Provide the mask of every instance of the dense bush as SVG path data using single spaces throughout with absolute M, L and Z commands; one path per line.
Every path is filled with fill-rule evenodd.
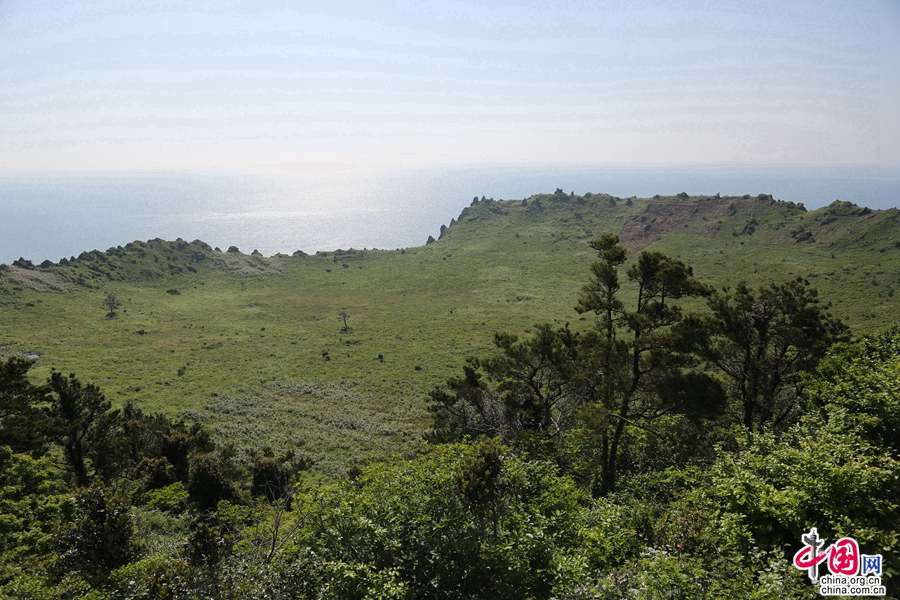
M 72 500 L 74 507 L 69 522 L 62 527 L 57 535 L 57 550 L 59 557 L 56 567 L 64 572 L 76 571 L 91 581 L 100 581 L 112 570 L 128 563 L 135 557 L 136 551 L 129 499 L 99 486 L 78 491 Z

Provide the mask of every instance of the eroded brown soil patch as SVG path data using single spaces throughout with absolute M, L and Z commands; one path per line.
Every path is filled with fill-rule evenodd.
M 651 202 L 642 214 L 631 217 L 626 221 L 621 234 L 621 243 L 632 252 L 636 252 L 659 240 L 662 234 L 674 231 L 683 231 L 688 224 L 690 234 L 711 237 L 716 233 L 716 224 L 728 214 L 729 206 L 744 201 L 740 198 L 727 197 L 723 198 L 708 197 L 690 201 L 670 201 L 664 200 Z

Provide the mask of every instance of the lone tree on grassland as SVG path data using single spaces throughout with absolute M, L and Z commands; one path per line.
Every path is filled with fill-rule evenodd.
M 350 331 L 347 321 L 350 317 L 349 313 L 345 311 L 341 311 L 338 316 L 341 320 L 342 318 L 343 326 L 340 332 L 347 333 Z
M 121 306 L 121 303 L 114 294 L 110 293 L 103 299 L 103 307 L 109 311 L 106 316 L 111 319 L 116 316 L 115 310 Z

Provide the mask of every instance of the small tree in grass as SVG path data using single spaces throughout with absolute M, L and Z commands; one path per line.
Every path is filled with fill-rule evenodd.
M 109 311 L 106 316 L 111 319 L 116 316 L 115 310 L 121 307 L 121 303 L 115 295 L 115 294 L 110 293 L 103 299 L 103 307 Z
M 343 321 L 343 326 L 340 331 L 344 333 L 349 333 L 350 329 L 347 323 L 348 319 L 350 318 L 350 314 L 345 311 L 341 311 L 338 316 Z

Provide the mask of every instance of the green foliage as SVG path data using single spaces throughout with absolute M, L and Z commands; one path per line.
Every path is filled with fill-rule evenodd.
M 124 600 L 177 600 L 182 598 L 201 597 L 201 593 L 211 591 L 203 574 L 192 568 L 185 559 L 175 559 L 165 556 L 155 555 L 130 563 L 111 573 L 110 582 L 116 590 L 115 597 Z
M 76 486 L 85 487 L 90 483 L 92 472 L 104 474 L 104 470 L 112 469 L 115 461 L 115 437 L 120 413 L 111 409 L 111 404 L 95 384 L 83 384 L 71 373 L 68 378 L 55 371 L 47 384 L 52 392 L 50 404 L 46 411 L 46 426 L 50 436 L 63 450 L 66 467 L 74 476 Z
M 469 359 L 462 378 L 451 378 L 446 385 L 432 390 L 430 411 L 435 415 L 435 426 L 428 436 L 431 441 L 459 440 L 468 435 L 501 435 L 507 439 L 515 439 L 529 431 L 539 431 L 551 435 L 565 427 L 584 398 L 575 376 L 578 360 L 578 337 L 567 327 L 556 329 L 549 324 L 537 324 L 533 335 L 521 339 L 515 334 L 497 333 L 494 338 L 496 354 L 483 359 Z
M 264 497 L 270 502 L 274 502 L 283 498 L 288 494 L 292 482 L 297 472 L 309 468 L 309 461 L 303 456 L 295 456 L 293 451 L 278 457 L 274 456 L 271 450 L 266 448 L 261 456 L 255 456 L 251 471 L 251 494 L 256 497 Z
M 900 459 L 900 326 L 895 325 L 880 334 L 865 337 L 854 345 L 841 345 L 832 349 L 819 365 L 818 378 L 813 381 L 810 391 L 813 404 L 821 410 L 824 418 L 839 409 L 843 409 L 842 414 L 857 425 L 865 438 L 879 447 L 889 450 L 895 459 Z
M 147 493 L 147 506 L 170 512 L 180 512 L 185 509 L 189 498 L 189 494 L 183 483 L 180 481 L 159 489 L 153 489 Z
M 575 521 L 581 497 L 570 480 L 553 475 L 550 465 L 525 462 L 505 454 L 495 442 L 485 441 L 469 447 L 462 445 L 443 445 L 421 459 L 396 467 L 377 466 L 364 471 L 356 486 L 349 484 L 324 490 L 301 507 L 310 525 L 301 544 L 310 548 L 324 569 L 323 579 L 329 582 L 326 597 L 366 597 L 370 583 L 363 577 L 351 590 L 346 587 L 347 572 L 359 573 L 361 564 L 370 565 L 371 573 L 396 574 L 414 597 L 477 598 L 549 597 L 558 574 L 554 559 L 555 548 L 572 542 L 576 536 Z M 485 524 L 495 517 L 496 528 Z
M 594 389 L 594 400 L 599 406 L 581 426 L 597 427 L 599 477 L 597 493 L 604 495 L 615 491 L 618 470 L 617 461 L 628 427 L 646 427 L 659 417 L 685 403 L 679 393 L 693 383 L 700 375 L 683 374 L 681 370 L 693 366 L 690 358 L 680 353 L 693 333 L 680 327 L 684 319 L 681 307 L 673 301 L 710 294 L 711 289 L 694 278 L 691 267 L 678 260 L 656 252 L 643 251 L 626 272 L 628 279 L 637 288 L 636 301 L 630 311 L 620 296 L 619 272 L 626 260 L 627 250 L 620 245 L 618 235 L 606 234 L 590 244 L 598 253 L 600 259 L 591 266 L 592 277 L 584 287 L 576 308 L 579 313 L 593 312 L 597 317 L 597 326 L 584 340 L 590 356 L 587 377 Z
M 594 522 L 593 533 L 601 542 L 588 546 L 596 563 L 608 563 L 617 555 L 616 569 L 597 583 L 608 597 L 617 597 L 617 586 L 644 589 L 642 595 L 662 594 L 665 587 L 655 585 L 666 581 L 690 597 L 736 596 L 741 597 L 807 597 L 815 594 L 788 564 L 802 533 L 814 526 L 832 540 L 847 535 L 859 540 L 863 552 L 884 554 L 889 583 L 896 576 L 898 537 L 894 524 L 900 517 L 900 464 L 874 431 L 864 406 L 896 419 L 896 410 L 883 403 L 884 389 L 876 384 L 894 378 L 896 329 L 854 345 L 837 347 L 820 365 L 823 376 L 811 383 L 812 396 L 824 410 L 806 414 L 783 434 L 746 432 L 738 436 L 733 449 L 723 449 L 708 471 L 693 469 L 670 470 L 633 477 L 614 498 L 598 500 L 594 509 L 602 519 Z M 852 387 L 848 383 L 865 382 L 867 377 L 877 385 Z M 842 401 L 862 409 L 858 415 L 847 410 Z M 640 554 L 641 546 L 652 548 L 653 552 Z M 721 588 L 724 581 L 734 582 L 734 587 Z M 745 578 L 756 571 L 752 581 Z
M 174 422 L 161 415 L 147 415 L 129 402 L 122 410 L 121 423 L 121 433 L 118 443 L 118 465 L 123 472 L 135 479 L 142 479 L 146 489 L 154 489 L 167 486 L 177 481 L 186 482 L 188 478 L 189 462 L 190 453 L 194 450 L 208 450 L 209 443 L 197 428 L 190 430 L 184 422 Z
M 388 456 L 394 451 L 412 456 L 421 444 L 422 401 L 407 389 L 398 391 L 389 405 L 373 407 L 365 387 L 357 382 L 328 383 L 318 382 L 269 383 L 263 386 L 246 388 L 239 394 L 221 396 L 209 404 L 203 413 L 188 415 L 199 419 L 211 431 L 216 428 L 212 440 L 234 444 L 239 464 L 251 465 L 259 452 L 268 447 L 277 455 L 294 454 L 292 470 L 313 470 L 334 477 L 342 477 L 352 461 L 368 454 Z
M 896 378 L 897 329 L 853 345 L 837 346 L 820 365 L 820 376 L 810 384 L 813 409 L 779 435 L 743 430 L 707 464 L 673 467 L 633 453 L 666 452 L 667 444 L 690 445 L 690 432 L 677 433 L 689 419 L 672 415 L 657 421 L 657 436 L 630 427 L 624 455 L 628 466 L 616 492 L 593 500 L 552 461 L 528 459 L 494 437 L 435 447 L 419 459 L 370 464 L 352 478 L 300 492 L 296 486 L 275 503 L 273 498 L 212 503 L 213 497 L 185 504 L 190 492 L 181 482 L 143 493 L 147 506 L 129 510 L 127 497 L 96 486 L 77 493 L 75 502 L 59 500 L 63 481 L 48 460 L 0 452 L 1 502 L 11 528 L 0 531 L 6 559 L 15 562 L 3 572 L 0 591 L 11 597 L 100 597 L 101 590 L 115 598 L 522 598 L 813 598 L 816 592 L 789 560 L 802 534 L 814 525 L 829 539 L 849 534 L 860 542 L 863 552 L 885 555 L 887 584 L 893 587 L 900 539 L 893 524 L 900 518 L 900 463 L 882 443 L 887 424 L 897 417 L 885 385 Z M 192 485 L 233 495 L 231 451 L 197 453 L 190 464 Z M 562 457 L 575 462 L 581 437 L 602 432 L 588 423 L 607 419 L 602 403 L 585 403 L 578 416 L 585 426 L 565 431 Z M 260 473 L 289 463 L 264 450 L 257 458 Z M 151 426 L 135 439 L 156 440 Z M 130 410 L 132 422 L 156 423 Z M 24 566 L 25 557 L 35 557 L 33 569 Z M 42 575 L 54 563 L 56 578 Z M 63 522 L 54 547 L 52 533 Z
M 12 564 L 24 564 L 31 560 L 44 560 L 53 550 L 53 534 L 58 524 L 70 514 L 69 500 L 64 480 L 54 468 L 53 463 L 48 457 L 34 459 L 27 455 L 14 453 L 8 446 L 0 446 L 0 566 L 0 579 L 4 578 L 3 572 Z
M 102 304 L 103 306 L 108 312 L 106 316 L 111 319 L 116 316 L 116 309 L 121 308 L 121 303 L 118 299 L 115 294 L 109 292 L 104 298 Z
M 73 499 L 74 509 L 71 519 L 57 535 L 57 544 L 60 556 L 55 567 L 63 572 L 74 571 L 83 575 L 89 580 L 98 581 L 114 569 L 130 562 L 136 553 L 129 499 L 99 485 L 79 491 Z
M 214 515 L 202 515 L 191 522 L 190 533 L 184 553 L 192 565 L 199 566 L 213 567 L 221 561 L 231 550 L 232 538 L 223 522 Z
M 496 384 L 503 397 L 506 424 L 517 430 L 538 430 L 548 432 L 557 432 L 564 427 L 579 403 L 573 377 L 578 359 L 578 336 L 569 330 L 568 326 L 557 329 L 546 323 L 536 325 L 534 334 L 522 340 L 517 335 L 497 333 L 494 342 L 500 352 L 479 364 Z
M 700 337 L 698 345 L 703 356 L 728 379 L 731 394 L 740 411 L 742 424 L 749 429 L 765 425 L 776 427 L 789 422 L 799 414 L 799 402 L 805 386 L 804 373 L 811 373 L 831 345 L 848 338 L 846 325 L 828 313 L 828 306 L 819 303 L 817 291 L 804 279 L 798 278 L 783 284 L 771 284 L 755 293 L 742 281 L 732 293 L 727 290 L 710 298 L 708 303 L 713 312 L 709 325 L 711 335 Z
M 749 560 L 736 556 L 700 558 L 673 555 L 657 551 L 649 551 L 644 556 L 601 578 L 593 586 L 580 590 L 582 594 L 567 596 L 573 598 L 598 598 L 602 599 L 637 598 L 652 600 L 675 598 L 717 599 L 728 598 L 753 600 L 773 598 L 813 600 L 818 595 L 800 579 L 800 574 L 777 553 L 760 553 Z
M 737 453 L 722 456 L 712 467 L 709 496 L 729 512 L 742 515 L 748 528 L 763 548 L 790 548 L 798 546 L 801 534 L 816 526 L 822 535 L 833 540 L 843 536 L 853 536 L 860 544 L 862 553 L 883 553 L 891 576 L 898 573 L 897 552 L 900 548 L 900 536 L 894 527 L 900 516 L 900 463 L 887 452 L 859 436 L 852 418 L 844 410 L 835 408 L 826 420 L 815 414 L 806 416 L 779 440 L 770 433 L 750 433 L 739 439 Z
M 102 591 L 95 588 L 77 574 L 68 574 L 58 581 L 51 581 L 37 574 L 23 574 L 0 586 L 0 592 L 5 598 L 29 600 L 107 600 L 108 596 Z
M 494 537 L 497 538 L 502 498 L 504 494 L 503 486 L 508 483 L 501 480 L 504 457 L 503 449 L 495 439 L 489 438 L 472 444 L 468 452 L 460 461 L 454 473 L 455 482 L 466 506 L 481 517 L 483 525 L 489 520 Z
M 678 351 L 689 348 L 688 341 L 697 335 L 690 327 L 681 327 L 684 318 L 676 300 L 710 294 L 710 289 L 693 278 L 691 267 L 658 253 L 644 251 L 625 273 L 638 292 L 635 305 L 629 310 L 621 295 L 619 273 L 628 256 L 617 235 L 607 234 L 590 243 L 601 258 L 591 266 L 592 275 L 575 309 L 597 314 L 596 328 L 581 337 L 567 327 L 556 329 L 548 324 L 538 325 L 533 336 L 521 341 L 517 335 L 497 334 L 494 341 L 499 351 L 486 359 L 469 359 L 462 378 L 451 378 L 445 388 L 437 388 L 431 395 L 435 426 L 429 440 L 441 441 L 473 434 L 501 435 L 508 440 L 524 439 L 520 447 L 547 446 L 532 435 L 521 436 L 522 432 L 539 431 L 548 436 L 561 436 L 575 425 L 575 416 L 586 403 L 596 407 L 582 409 L 579 429 L 595 428 L 595 433 L 580 436 L 579 460 L 589 459 L 597 466 L 596 489 L 602 495 L 614 491 L 620 456 L 630 428 L 644 429 L 665 415 L 676 411 L 697 419 L 713 416 L 721 410 L 723 395 L 717 382 L 707 375 L 688 370 L 694 365 L 690 357 Z M 588 451 L 588 442 L 596 443 L 597 452 Z M 700 385 L 707 392 L 699 394 L 692 390 Z
M 503 449 L 495 439 L 485 439 L 472 445 L 470 453 L 463 457 L 457 467 L 455 474 L 456 484 L 466 503 L 477 509 L 495 502 L 500 493 L 499 482 L 503 464 Z
M 226 473 L 227 468 L 223 457 L 217 452 L 197 453 L 191 460 L 189 481 L 187 487 L 190 499 L 200 511 L 207 511 L 215 508 L 220 501 L 232 500 L 235 496 L 235 490 Z
M 708 474 L 696 468 L 664 470 L 628 480 L 614 497 L 596 499 L 589 510 L 582 512 L 584 537 L 572 562 L 580 566 L 569 584 L 558 595 L 563 598 L 723 598 L 812 598 L 815 594 L 780 551 L 763 549 L 756 546 L 741 514 L 722 510 L 720 502 L 705 493 L 709 483 Z
M 28 371 L 33 367 L 33 361 L 20 357 L 13 356 L 0 363 L 0 446 L 7 445 L 16 451 L 40 451 L 44 441 L 40 431 L 38 409 L 47 399 L 47 390 L 32 384 L 27 378 Z

